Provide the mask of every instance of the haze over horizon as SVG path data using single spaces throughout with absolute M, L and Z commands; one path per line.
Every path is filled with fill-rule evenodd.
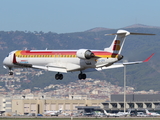
M 160 2 L 159 0 L 154 0 L 154 2 L 150 0 L 136 0 L 132 1 L 124 0 L 120 1 L 116 0 L 100 0 L 102 1 L 94 0 L 75 0 L 77 1 L 71 0 L 64 1 L 62 0 L 33 0 L 35 1 L 29 0 L 16 0 L 12 1 L 8 0 L 2 0 L 0 3 L 0 12 L 1 18 L 0 27 L 0 31 L 32 31 L 30 32 L 38 31 L 49 32 L 49 31 L 57 33 L 62 33 L 79 32 L 88 30 L 93 28 L 100 27 L 106 28 L 117 29 L 125 27 L 136 24 L 141 24 L 151 26 L 160 26 L 160 17 L 158 13 L 160 10 L 159 6 Z

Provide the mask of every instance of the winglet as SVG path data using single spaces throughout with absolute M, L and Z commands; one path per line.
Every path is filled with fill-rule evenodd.
M 147 59 L 142 62 L 147 62 L 151 59 L 154 54 L 153 52 Z

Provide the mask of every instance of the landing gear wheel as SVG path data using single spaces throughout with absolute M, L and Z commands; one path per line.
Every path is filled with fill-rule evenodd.
M 86 79 L 86 74 L 82 74 L 82 79 Z
M 55 77 L 56 80 L 60 79 L 59 78 L 59 74 L 56 74 Z
M 79 74 L 78 77 L 81 81 L 82 78 L 82 74 Z
M 9 67 L 9 75 L 13 75 L 13 71 L 11 67 Z
M 13 72 L 9 72 L 9 75 L 13 75 Z
M 58 74 L 55 75 L 55 79 L 58 80 L 62 80 L 63 79 L 63 75 L 58 73 Z
M 62 80 L 63 79 L 63 75 L 61 74 L 59 74 L 59 79 Z
M 86 74 L 84 74 L 80 73 L 78 76 L 78 77 L 81 81 L 81 79 L 86 79 Z

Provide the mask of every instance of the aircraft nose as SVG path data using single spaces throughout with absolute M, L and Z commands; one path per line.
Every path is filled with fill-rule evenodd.
M 8 57 L 6 57 L 3 61 L 3 65 L 5 66 L 9 66 L 10 65 L 10 61 Z

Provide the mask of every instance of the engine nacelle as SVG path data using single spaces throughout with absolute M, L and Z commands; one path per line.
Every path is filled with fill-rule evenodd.
M 78 58 L 87 59 L 92 59 L 90 58 L 94 57 L 94 52 L 93 54 L 90 50 L 84 49 L 79 49 L 76 54 Z

